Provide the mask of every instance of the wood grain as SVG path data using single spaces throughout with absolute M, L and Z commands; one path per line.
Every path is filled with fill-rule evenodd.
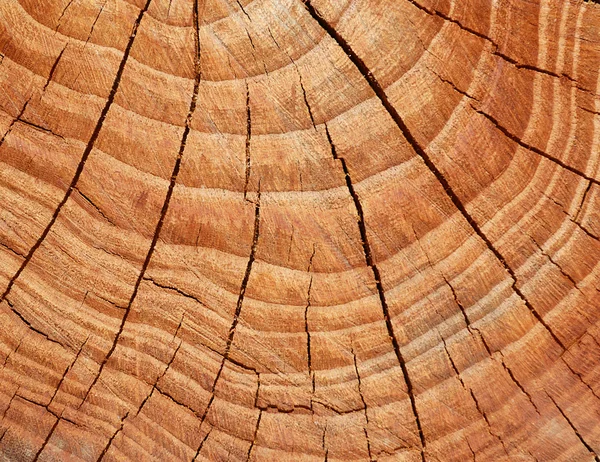
M 0 461 L 238 460 L 291 461 L 600 461 L 600 4 L 580 0 L 2 0 L 0 12 Z

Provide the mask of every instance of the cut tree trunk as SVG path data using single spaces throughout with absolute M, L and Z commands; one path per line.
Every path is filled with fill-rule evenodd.
M 236 460 L 279 461 L 600 461 L 600 4 L 578 0 L 0 0 L 0 461 Z

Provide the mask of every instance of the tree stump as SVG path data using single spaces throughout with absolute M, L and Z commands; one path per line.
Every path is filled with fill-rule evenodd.
M 600 461 L 600 4 L 573 0 L 1 0 L 0 17 L 0 461 L 236 460 L 279 461 Z

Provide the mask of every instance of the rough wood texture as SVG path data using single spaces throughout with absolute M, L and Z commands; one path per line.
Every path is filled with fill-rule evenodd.
M 232 460 L 315 461 L 599 461 L 600 440 L 600 4 L 576 0 L 0 0 L 0 461 Z

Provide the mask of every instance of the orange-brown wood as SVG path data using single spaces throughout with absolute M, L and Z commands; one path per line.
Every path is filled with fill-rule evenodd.
M 0 461 L 238 460 L 267 461 L 600 461 L 600 3 L 573 0 L 1 0 L 0 9 Z

